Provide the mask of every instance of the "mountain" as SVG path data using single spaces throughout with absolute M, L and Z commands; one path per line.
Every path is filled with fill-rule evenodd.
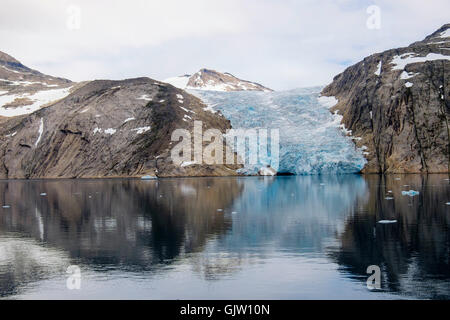
M 0 51 L 0 123 L 2 118 L 22 115 L 31 113 L 50 103 L 60 99 L 68 95 L 71 89 L 75 84 L 69 80 L 46 75 L 27 67 L 12 57 Z
M 164 82 L 169 83 L 176 87 L 183 89 L 190 89 L 214 91 L 260 91 L 269 92 L 274 90 L 265 87 L 257 83 L 244 80 L 238 78 L 229 73 L 221 73 L 214 70 L 203 69 L 192 75 L 185 75 L 164 80 Z
M 434 173 L 450 171 L 450 154 L 449 150 L 450 136 L 449 122 L 450 118 L 449 84 L 450 80 L 450 24 L 447 24 L 423 40 L 414 43 L 407 47 L 389 50 L 369 56 L 362 61 L 350 67 L 334 78 L 333 82 L 323 89 L 322 93 L 324 101 L 330 103 L 331 111 L 342 115 L 342 124 L 351 135 L 357 147 L 363 149 L 368 162 L 363 170 L 364 173 L 417 173 L 421 172 Z
M 0 129 L 0 179 L 27 178 L 136 177 L 147 175 L 163 177 L 176 176 L 213 176 L 236 175 L 237 166 L 188 164 L 176 167 L 171 161 L 170 150 L 175 142 L 171 142 L 171 135 L 174 129 L 187 129 L 192 135 L 195 120 L 203 121 L 203 129 L 216 128 L 223 132 L 230 127 L 230 123 L 219 113 L 212 112 L 197 98 L 180 89 L 148 78 L 140 78 L 117 81 L 97 80 L 75 85 L 68 80 L 50 77 L 25 67 L 11 57 L 2 54 L 2 69 L 9 69 L 1 74 L 8 79 L 2 86 L 9 90 L 2 97 L 16 95 L 16 104 L 19 96 L 30 100 L 39 92 L 47 93 L 55 88 L 67 90 L 72 86 L 72 92 L 44 106 L 38 104 L 30 110 L 20 107 L 24 114 L 2 118 Z M 3 112 L 19 109 L 8 105 L 2 105 Z

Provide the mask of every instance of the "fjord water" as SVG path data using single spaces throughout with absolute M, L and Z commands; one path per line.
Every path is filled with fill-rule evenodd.
M 340 129 L 341 116 L 330 113 L 329 109 L 319 102 L 320 87 L 314 87 L 276 92 L 221 92 L 192 90 L 189 92 L 200 97 L 212 110 L 221 112 L 231 123 L 233 129 L 275 129 L 279 130 L 280 141 L 279 172 L 301 175 L 309 174 L 356 173 L 362 170 L 366 162 L 363 154 L 364 150 L 357 150 L 351 139 L 359 137 L 350 137 Z M 247 164 L 242 172 L 249 174 L 257 174 L 260 167 Z M 271 165 L 270 161 L 263 161 L 262 165 Z
M 0 181 L 0 296 L 4 298 L 73 299 L 90 298 L 161 299 L 335 299 L 450 298 L 450 210 L 446 203 L 450 201 L 450 188 L 448 176 L 437 175 L 371 176 L 347 175 L 318 175 L 314 176 L 164 179 L 156 181 L 127 180 Z M 381 269 L 382 290 L 370 291 L 366 286 L 366 268 L 377 264 Z M 69 265 L 77 265 L 81 271 L 81 290 L 69 290 L 66 285 Z M 419 191 L 417 197 L 403 196 L 401 191 L 411 189 Z M 393 224 L 378 224 L 379 220 L 398 220 Z

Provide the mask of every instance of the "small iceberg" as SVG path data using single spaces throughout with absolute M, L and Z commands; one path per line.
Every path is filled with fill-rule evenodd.
M 420 194 L 418 191 L 410 190 L 408 191 L 402 191 L 402 195 L 404 196 L 408 196 L 413 197 Z
M 8 205 L 3 205 L 2 208 L 7 209 L 11 207 Z
M 152 180 L 159 179 L 155 176 L 148 175 L 141 177 L 141 180 Z
M 217 212 L 222 212 L 224 210 L 222 209 L 217 209 Z
M 271 167 L 269 166 L 265 167 L 260 168 L 259 173 L 259 175 L 264 176 L 275 176 L 277 173 L 277 171 Z
M 47 196 L 47 193 L 40 193 L 40 196 Z
M 380 224 L 392 224 L 397 223 L 397 220 L 381 220 L 377 222 Z

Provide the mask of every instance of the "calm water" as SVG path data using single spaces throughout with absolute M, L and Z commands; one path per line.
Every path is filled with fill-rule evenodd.
M 343 299 L 450 298 L 450 205 L 450 186 L 446 176 L 373 176 L 343 175 L 325 176 L 168 179 L 157 181 L 123 180 L 5 181 L 0 181 L 0 297 L 17 299 L 30 298 L 56 298 L 205 299 Z M 380 265 L 382 272 L 382 290 L 374 293 L 366 288 L 366 268 L 370 265 Z M 66 288 L 67 267 L 75 264 L 81 268 L 81 290 L 70 290 Z M 402 195 L 401 190 L 420 190 L 420 195 L 412 197 Z M 376 223 L 383 219 L 396 219 L 399 223 L 386 225 Z

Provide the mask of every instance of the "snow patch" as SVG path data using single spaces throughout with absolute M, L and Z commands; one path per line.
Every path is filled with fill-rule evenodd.
M 132 130 L 132 131 L 136 131 L 138 135 L 139 134 L 142 134 L 150 130 L 152 128 L 149 126 L 145 126 L 147 127 L 141 127 L 133 129 Z
M 374 73 L 375 75 L 380 76 L 381 72 L 382 65 L 382 61 L 380 61 L 377 66 L 377 69 Z
M 105 130 L 104 129 L 104 133 L 112 135 L 116 133 L 117 131 L 117 130 L 113 128 L 109 128 Z
M 398 55 L 394 56 L 391 62 L 392 66 L 393 64 L 392 70 L 403 70 L 408 64 L 417 63 L 422 63 L 427 61 L 444 60 L 450 60 L 450 56 L 447 56 L 442 54 L 430 53 L 426 56 L 424 57 L 420 57 L 418 56 L 414 53 L 406 53 L 399 56 Z
M 39 134 L 38 138 L 35 143 L 35 147 L 37 147 L 42 137 L 43 132 L 44 128 L 43 118 L 40 119 L 40 124 L 38 132 Z
M 21 116 L 19 115 L 29 114 L 39 109 L 43 106 L 50 103 L 61 99 L 67 96 L 70 92 L 70 88 L 65 88 L 63 89 L 59 89 L 39 91 L 33 94 L 29 94 L 27 93 L 19 95 L 4 95 L 0 96 L 0 116 L 8 117 Z M 9 107 L 4 107 L 4 106 L 13 102 L 17 99 L 22 99 L 20 98 L 25 98 L 33 102 L 28 105 L 16 107 L 15 108 Z

